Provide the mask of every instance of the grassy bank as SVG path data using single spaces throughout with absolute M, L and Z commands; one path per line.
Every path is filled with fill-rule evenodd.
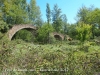
M 71 42 L 61 42 L 53 44 L 40 45 L 31 43 L 27 43 L 23 41 L 13 41 L 3 45 L 2 43 L 0 46 L 0 65 L 1 75 L 3 74 L 12 75 L 93 75 L 98 72 L 100 72 L 100 46 L 94 44 L 92 45 L 89 44 L 89 42 L 87 42 L 82 46 L 78 44 L 79 45 L 71 45 Z

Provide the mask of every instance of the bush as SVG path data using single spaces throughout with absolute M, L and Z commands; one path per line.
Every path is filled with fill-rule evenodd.
M 100 55 L 99 48 L 90 53 L 89 54 L 88 49 L 91 45 L 91 43 L 89 42 L 85 42 L 82 46 L 78 48 L 77 46 L 69 45 L 66 44 L 66 42 L 61 44 L 61 43 L 45 45 L 38 45 L 28 44 L 20 40 L 17 40 L 17 42 L 16 41 L 13 41 L 6 44 L 8 46 L 5 48 L 3 48 L 4 54 L 3 52 L 3 56 L 1 52 L 0 53 L 0 71 L 1 75 L 3 74 L 3 72 L 8 75 L 14 75 L 12 74 L 19 75 L 93 75 L 97 72 L 100 72 Z M 15 71 L 4 72 L 5 69 L 12 70 L 16 69 L 15 70 Z M 0 43 L 0 48 L 1 50 L 3 46 Z M 21 69 L 24 71 L 17 71 Z M 21 44 L 17 44 L 18 41 L 18 43 L 22 43 Z M 26 70 L 26 71 L 23 70 L 27 69 Z M 93 47 L 95 47 L 94 45 Z
M 97 35 L 97 37 L 100 36 L 100 29 L 95 29 L 94 33 L 96 37 Z
M 56 42 L 56 39 L 52 36 L 50 36 L 49 39 L 49 43 L 51 43 L 51 44 Z
M 78 49 L 79 51 L 88 52 L 90 45 L 91 44 L 87 42 L 81 43 L 80 41 L 80 46 L 79 44 Z
M 16 44 L 21 44 L 25 43 L 25 41 L 21 39 L 17 39 L 12 41 Z
M 78 40 L 82 41 L 80 42 L 85 42 L 83 41 L 90 39 L 91 33 L 91 25 L 87 24 L 86 24 L 82 22 L 83 23 L 79 23 L 79 24 L 76 28 L 78 35 L 77 36 Z
M 2 39 L 3 35 L 0 31 L 0 41 Z
M 68 44 L 71 45 L 79 45 L 79 41 L 77 40 L 71 40 L 73 41 L 68 41 Z
M 34 41 L 34 37 L 32 33 L 31 32 L 24 29 L 19 31 L 13 36 L 12 40 L 13 39 L 21 39 L 27 42 L 33 42 Z
M 46 23 L 40 28 L 39 28 L 37 32 L 38 32 L 37 39 L 39 42 L 45 43 L 49 43 L 49 35 L 51 39 L 50 33 L 53 32 L 54 29 L 53 29 L 52 25 L 48 25 L 48 23 Z

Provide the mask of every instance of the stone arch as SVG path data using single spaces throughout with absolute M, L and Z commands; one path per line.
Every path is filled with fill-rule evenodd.
M 14 35 L 15 34 L 17 34 L 15 33 L 22 29 L 29 29 L 36 30 L 36 26 L 31 25 L 27 24 L 23 24 L 25 25 L 14 25 L 8 32 L 9 39 L 11 40 Z
M 54 36 L 56 39 L 57 40 L 62 40 L 62 38 L 58 35 L 54 35 Z
M 53 32 L 53 36 L 58 40 L 64 40 L 64 35 L 56 32 Z

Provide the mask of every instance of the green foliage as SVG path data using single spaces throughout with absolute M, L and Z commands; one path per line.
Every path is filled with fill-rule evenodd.
M 55 37 L 51 35 L 49 35 L 49 43 L 52 44 L 56 42 L 57 41 Z
M 2 11 L 3 15 L 3 20 L 8 24 L 18 24 L 25 23 L 27 16 L 26 9 L 25 11 L 26 4 L 25 0 L 16 0 L 18 1 L 12 0 L 7 1 L 9 0 L 5 0 L 3 4 L 4 6 L 1 11 Z
M 28 42 L 33 42 L 34 41 L 34 37 L 32 33 L 31 32 L 24 29 L 19 31 L 14 35 L 13 39 L 21 39 Z
M 78 34 L 77 37 L 81 42 L 85 42 L 84 41 L 89 39 L 91 35 L 91 26 L 89 24 L 79 23 L 79 24 L 76 28 Z
M 53 25 L 49 25 L 46 23 L 37 31 L 38 33 L 37 40 L 40 42 L 47 43 L 49 39 L 48 38 L 48 34 L 52 32 L 54 30 L 52 26 Z
M 0 45 L 7 44 L 9 44 L 10 40 L 9 41 L 8 34 L 7 33 L 3 34 L 1 32 L 0 39 Z M 1 48 L 1 50 L 2 50 L 2 49 Z
M 26 0 L 1 0 L 0 5 L 0 74 L 10 75 L 94 75 L 99 72 L 100 72 L 100 45 L 100 41 L 93 42 L 95 41 L 90 42 L 84 41 L 89 39 L 91 35 L 91 31 L 92 29 L 92 34 L 96 34 L 94 35 L 99 36 L 100 25 L 99 21 L 100 15 L 99 16 L 100 11 L 99 9 L 91 10 L 87 9 L 89 8 L 83 7 L 81 8 L 78 13 L 78 19 L 79 19 L 77 23 L 79 23 L 76 27 L 76 24 L 68 25 L 66 15 L 61 15 L 61 8 L 60 10 L 56 4 L 52 12 L 52 17 L 53 25 L 49 24 L 50 18 L 50 10 L 46 11 L 48 12 L 48 23 L 45 23 L 42 27 L 42 21 L 39 8 L 36 4 L 36 0 L 31 0 L 30 4 L 27 7 Z M 43 43 L 48 43 L 48 40 L 49 42 L 54 44 L 38 45 L 36 45 L 31 43 L 27 43 L 29 42 L 32 41 L 30 42 L 34 41 L 34 38 L 30 31 L 23 30 L 19 31 L 14 37 L 17 39 L 18 37 L 18 40 L 15 40 L 10 42 L 7 37 L 7 34 L 2 34 L 4 33 L 9 29 L 9 25 L 7 24 L 20 24 L 22 23 L 30 23 L 35 24 L 39 26 L 39 28 L 37 31 L 37 36 L 36 40 Z M 79 45 L 79 42 L 76 40 L 68 42 L 60 41 L 58 43 L 52 35 L 48 35 L 54 31 L 54 30 L 58 32 L 67 33 L 73 38 L 77 35 L 77 37 L 81 42 L 85 42 L 84 43 L 83 45 Z M 22 40 L 28 41 L 26 44 L 26 42 L 25 42 Z M 18 71 L 18 70 L 22 70 L 23 71 Z
M 79 45 L 80 44 L 79 40 L 71 40 L 73 41 L 68 41 L 68 44 L 71 45 Z
M 96 28 L 95 27 L 94 33 L 96 37 L 97 35 L 97 37 L 100 36 L 100 29 Z
M 68 32 L 68 27 L 67 18 L 65 14 L 63 14 L 62 17 L 62 32 L 65 34 L 69 33 Z
M 79 10 L 77 14 L 78 21 L 83 21 L 81 22 L 87 23 L 87 19 L 89 18 L 87 18 L 91 11 L 90 9 L 92 8 L 87 8 L 86 6 L 82 6 Z
M 26 11 L 26 4 L 25 0 L 16 0 L 18 1 L 12 0 L 4 0 L 0 1 L 0 32 L 4 33 L 8 31 L 8 29 L 10 29 L 11 28 L 13 24 L 17 24 L 26 23 L 27 21 L 26 20 L 27 16 Z
M 2 39 L 3 35 L 0 31 L 0 39 Z
M 5 24 L 7 23 L 2 20 L 0 20 L 0 32 L 3 33 L 7 32 L 7 31 L 9 28 L 7 24 Z
M 89 8 L 85 6 L 82 6 L 79 10 L 77 14 L 77 22 L 84 22 L 86 24 L 90 24 L 92 27 L 92 32 L 91 30 L 92 34 L 92 38 L 94 39 L 95 35 L 97 36 L 99 34 L 94 34 L 100 31 L 96 28 L 99 28 L 100 30 L 100 21 L 99 23 L 100 17 L 100 9 L 99 8 L 95 8 L 92 6 Z
M 61 9 L 57 7 L 59 6 L 56 4 L 55 4 L 53 9 L 52 12 L 52 20 L 53 24 L 52 24 L 54 29 L 55 29 L 56 32 L 60 32 L 62 28 L 62 22 L 61 13 Z
M 98 36 L 98 35 L 99 34 L 100 34 L 100 32 L 99 31 L 100 27 L 100 21 L 99 23 L 100 17 L 100 9 L 99 8 L 95 8 L 95 9 L 91 11 L 91 12 L 88 16 L 88 20 L 87 18 L 88 23 L 92 25 L 92 33 L 93 39 L 95 35 Z M 95 33 L 96 33 L 97 33 L 96 35 Z M 98 32 L 97 34 L 98 31 L 99 33 Z
M 69 24 L 67 27 L 68 31 L 68 35 L 74 39 L 76 39 L 77 32 L 76 27 L 78 25 L 74 24 L 69 25 L 71 24 Z
M 37 45 L 29 43 L 27 43 L 23 42 L 23 41 L 19 43 L 15 41 L 14 41 L 7 43 L 5 48 L 4 46 L 5 44 L 3 45 L 0 44 L 0 49 L 3 49 L 1 50 L 0 51 L 0 74 L 4 74 L 11 75 L 11 74 L 18 75 L 18 74 L 25 75 L 58 75 L 89 75 L 93 75 L 99 72 L 100 72 L 99 64 L 100 54 L 100 50 L 99 52 L 100 47 L 98 46 L 89 46 L 88 51 L 88 52 L 81 51 L 78 46 L 70 45 L 66 44 L 66 42 L 62 44 L 60 42 L 56 44 L 41 45 Z M 86 45 L 84 45 L 84 49 L 86 49 L 85 46 L 88 46 L 86 42 Z
M 42 23 L 41 14 L 39 6 L 36 5 L 36 0 L 31 0 L 29 5 L 27 5 L 27 1 L 25 0 L 20 0 L 14 1 L 16 0 L 11 0 L 7 1 L 9 0 L 4 0 L 4 2 L 3 0 L 1 4 L 0 7 L 1 5 L 0 12 L 0 17 L 2 17 L 3 21 L 4 21 L 8 24 L 24 24 L 29 23 L 41 25 Z
M 39 6 L 37 6 L 36 1 L 37 0 L 30 0 L 30 2 L 28 6 L 26 7 L 28 7 L 27 12 L 28 10 L 28 15 L 29 21 L 31 24 L 35 24 L 37 26 L 41 26 L 42 25 L 41 12 Z
M 99 19 L 100 21 L 100 9 L 99 8 L 95 8 L 95 9 L 91 11 L 91 12 L 88 16 L 89 20 L 88 18 L 89 23 L 94 24 L 95 24 L 95 23 L 99 25 L 100 24 Z
M 49 25 L 51 18 L 51 12 L 49 4 L 47 2 L 46 8 L 47 6 L 46 11 L 47 21 Z

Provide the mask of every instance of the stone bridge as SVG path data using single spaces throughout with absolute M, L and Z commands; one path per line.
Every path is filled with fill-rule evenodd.
M 8 32 L 8 36 L 11 41 L 13 37 L 16 33 L 17 32 L 21 30 L 22 29 L 26 29 L 30 31 L 34 30 L 34 31 L 37 30 L 36 26 L 35 26 L 28 24 L 22 24 L 18 25 L 14 25 Z M 54 37 L 58 40 L 64 40 L 64 36 L 65 37 L 63 34 L 55 32 L 51 33 L 53 34 L 53 38 Z M 33 33 L 35 32 L 31 32 Z
M 22 25 L 22 24 L 18 25 L 14 25 L 8 32 L 9 39 L 11 40 L 14 35 L 15 34 L 17 34 L 15 33 L 22 29 L 35 30 L 37 29 L 35 26 L 27 24 Z
M 52 33 L 54 37 L 58 40 L 64 40 L 64 36 L 65 37 L 63 34 L 55 32 Z

